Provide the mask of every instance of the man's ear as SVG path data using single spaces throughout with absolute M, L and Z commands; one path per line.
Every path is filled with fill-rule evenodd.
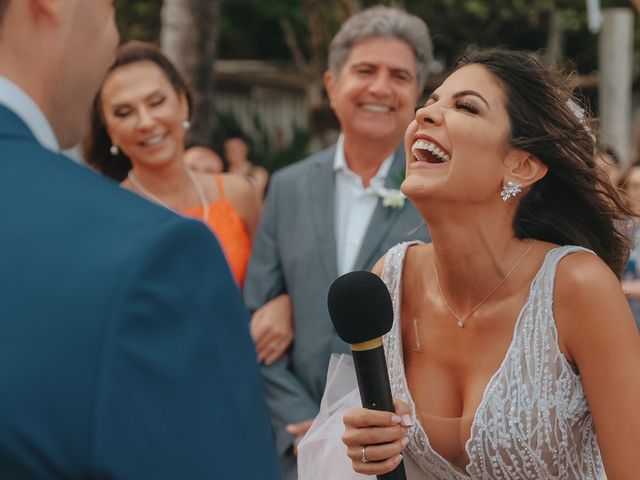
M 34 22 L 39 23 L 45 22 L 54 25 L 59 25 L 62 21 L 65 10 L 67 10 L 71 7 L 70 0 L 28 0 L 29 13 Z M 26 1 L 24 0 L 17 0 L 20 1 Z
M 323 76 L 323 81 L 330 103 L 330 104 L 333 108 L 332 100 L 334 87 L 335 83 L 335 79 L 333 73 L 329 71 L 325 71 L 324 75 Z
M 525 151 L 514 149 L 507 156 L 505 163 L 506 168 L 505 173 L 504 184 L 510 181 L 518 182 L 522 187 L 526 187 L 530 186 L 545 176 L 548 170 L 547 166 L 535 156 Z

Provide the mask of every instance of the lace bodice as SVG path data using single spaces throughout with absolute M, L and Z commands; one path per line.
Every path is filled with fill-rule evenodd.
M 466 451 L 470 460 L 465 473 L 452 465 L 432 448 L 424 429 L 417 420 L 416 409 L 406 382 L 400 333 L 401 281 L 404 258 L 410 242 L 393 247 L 386 255 L 383 278 L 392 295 L 394 311 L 394 325 L 384 339 L 393 396 L 407 402 L 413 410 L 414 425 L 408 432 L 410 442 L 406 452 L 430 480 L 500 479 L 605 479 L 604 470 L 592 420 L 580 377 L 573 372 L 557 344 L 557 332 L 552 310 L 555 273 L 558 262 L 567 254 L 585 250 L 579 247 L 568 246 L 555 248 L 548 253 L 531 286 L 529 296 L 516 322 L 513 338 L 502 363 L 489 382 L 474 418 Z

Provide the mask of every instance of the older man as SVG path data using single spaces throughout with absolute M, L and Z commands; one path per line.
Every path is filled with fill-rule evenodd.
M 237 479 L 278 478 L 276 457 L 243 306 L 219 246 L 205 226 L 151 204 L 69 160 L 58 152 L 78 142 L 84 129 L 91 100 L 106 69 L 113 60 L 117 40 L 112 0 L 0 0 L 0 253 L 0 479 Z
M 336 145 L 276 173 L 272 179 L 245 284 L 245 300 L 253 315 L 253 324 L 278 322 L 278 315 L 287 316 L 289 298 L 292 306 L 295 337 L 290 353 L 262 370 L 283 470 L 288 478 L 295 478 L 295 441 L 304 434 L 318 410 L 325 384 L 330 355 L 334 352 L 346 352 L 349 348 L 339 340 L 328 318 L 326 296 L 329 285 L 338 275 L 353 270 L 370 269 L 378 258 L 397 242 L 413 239 L 428 240 L 428 233 L 417 212 L 395 192 L 402 181 L 405 161 L 401 145 L 404 132 L 413 116 L 418 98 L 425 84 L 431 53 L 431 45 L 427 27 L 422 20 L 396 8 L 376 7 L 358 13 L 346 22 L 332 41 L 329 54 L 329 69 L 324 78 L 331 105 L 340 123 L 341 135 Z M 273 343 L 272 348 L 281 352 L 286 345 Z

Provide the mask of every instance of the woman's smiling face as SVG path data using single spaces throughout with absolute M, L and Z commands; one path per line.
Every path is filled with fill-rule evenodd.
M 106 127 L 113 143 L 119 147 L 131 160 L 133 164 L 142 163 L 150 165 L 158 165 L 178 159 L 184 150 L 185 129 L 183 123 L 188 117 L 188 103 L 185 95 L 177 92 L 161 68 L 152 61 L 141 61 L 119 67 L 108 74 L 101 91 L 101 106 Z
M 504 176 L 504 160 L 513 148 L 509 145 L 510 131 L 510 122 L 506 107 L 506 95 L 502 83 L 482 65 L 472 64 L 463 67 L 451 74 L 439 88 L 434 91 L 423 107 L 417 110 L 415 118 L 408 127 L 405 136 L 405 146 L 407 154 L 407 177 L 402 187 L 403 192 L 415 200 L 424 197 L 443 198 L 453 201 L 481 201 L 486 198 L 498 198 Z

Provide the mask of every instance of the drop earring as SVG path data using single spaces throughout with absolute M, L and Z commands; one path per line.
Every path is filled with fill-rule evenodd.
M 522 185 L 517 182 L 509 181 L 503 188 L 500 193 L 501 197 L 506 202 L 510 198 L 515 198 L 522 190 Z

